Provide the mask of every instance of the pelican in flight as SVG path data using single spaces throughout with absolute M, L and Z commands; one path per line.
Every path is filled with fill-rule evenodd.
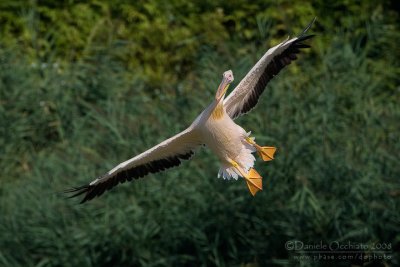
M 253 196 L 262 189 L 262 176 L 253 168 L 255 159 L 252 153 L 257 152 L 263 161 L 269 161 L 273 159 L 276 148 L 271 146 L 262 146 L 256 143 L 253 137 L 233 120 L 248 112 L 255 107 L 268 82 L 286 66 L 296 59 L 301 49 L 311 47 L 302 42 L 315 36 L 306 33 L 316 19 L 314 19 L 299 36 L 284 41 L 268 50 L 240 82 L 232 92 L 225 98 L 226 91 L 234 79 L 232 70 L 224 71 L 222 80 L 217 90 L 213 101 L 194 121 L 187 129 L 153 147 L 146 151 L 118 165 L 103 175 L 85 185 L 67 190 L 71 197 L 84 195 L 81 204 L 101 195 L 106 191 L 121 183 L 143 177 L 150 173 L 156 173 L 180 165 L 182 160 L 189 160 L 198 146 L 205 145 L 218 157 L 220 164 L 218 176 L 227 179 L 242 177 L 246 181 L 249 191 Z

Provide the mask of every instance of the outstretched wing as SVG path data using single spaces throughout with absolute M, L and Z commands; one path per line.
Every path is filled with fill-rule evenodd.
M 310 46 L 303 43 L 302 42 L 313 37 L 315 35 L 306 35 L 307 31 L 315 21 L 315 17 L 301 34 L 297 37 L 285 41 L 267 51 L 264 55 L 242 80 L 226 99 L 224 101 L 224 105 L 229 116 L 234 119 L 254 108 L 258 101 L 268 82 L 286 66 L 290 64 L 292 61 L 297 59 L 297 55 L 302 48 L 309 48 Z
M 202 143 L 193 132 L 190 126 L 188 129 L 168 139 L 148 150 L 126 161 L 121 163 L 111 170 L 102 176 L 99 177 L 88 184 L 67 190 L 66 193 L 73 193 L 71 197 L 75 197 L 84 194 L 84 198 L 82 199 L 81 204 L 103 194 L 107 190 L 109 190 L 117 185 L 126 181 L 131 181 L 145 176 L 150 173 L 155 173 L 180 165 L 181 161 L 190 159 L 194 153 L 194 149 Z

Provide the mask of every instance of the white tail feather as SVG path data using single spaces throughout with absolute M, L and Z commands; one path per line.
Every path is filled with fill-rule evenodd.
M 251 154 L 257 150 L 251 145 L 244 140 L 242 142 L 242 148 L 240 154 L 233 159 L 232 160 L 239 164 L 240 167 L 247 173 L 254 165 L 255 157 Z M 233 178 L 233 179 L 237 180 L 239 176 L 242 177 L 242 176 L 235 167 L 234 167 L 228 163 L 223 163 L 219 170 L 218 174 L 218 178 L 221 177 L 225 179 L 229 179 Z

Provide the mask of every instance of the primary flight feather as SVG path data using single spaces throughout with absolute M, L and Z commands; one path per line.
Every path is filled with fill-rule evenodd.
M 315 18 L 299 36 L 285 41 L 269 49 L 229 95 L 225 99 L 225 95 L 230 84 L 234 79 L 232 71 L 226 71 L 216 93 L 214 101 L 201 113 L 187 129 L 140 154 L 118 165 L 108 172 L 85 185 L 67 190 L 68 193 L 72 193 L 71 197 L 84 195 L 81 204 L 98 196 L 120 183 L 143 177 L 150 173 L 156 173 L 180 165 L 181 161 L 190 159 L 197 147 L 204 144 L 213 151 L 220 161 L 221 165 L 218 175 L 226 179 L 244 177 L 250 192 L 254 196 L 262 187 L 262 176 L 253 168 L 255 159 L 252 153 L 257 152 L 264 161 L 273 160 L 276 147 L 260 146 L 255 141 L 243 128 L 234 122 L 237 117 L 250 111 L 257 103 L 268 82 L 286 66 L 296 59 L 301 49 L 310 47 L 302 42 L 315 36 L 305 34 L 315 20 Z

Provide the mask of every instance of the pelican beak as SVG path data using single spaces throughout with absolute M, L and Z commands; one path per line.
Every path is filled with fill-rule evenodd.
M 232 83 L 234 79 L 233 74 L 231 70 L 227 70 L 229 71 L 224 72 L 222 81 L 221 82 L 218 88 L 215 98 L 218 101 L 220 101 L 224 96 L 230 84 L 231 83 Z

